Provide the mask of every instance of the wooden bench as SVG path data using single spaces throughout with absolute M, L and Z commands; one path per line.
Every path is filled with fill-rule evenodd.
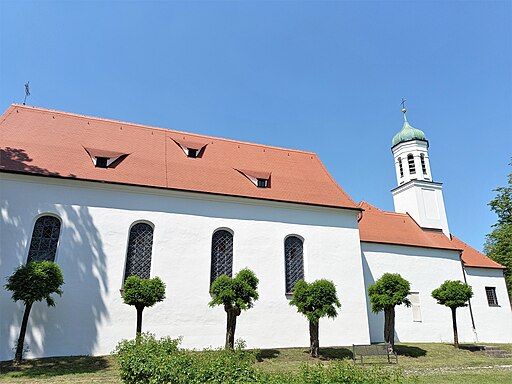
M 390 357 L 394 357 L 397 365 L 398 363 L 398 357 L 396 352 L 395 352 L 390 344 L 384 343 L 386 344 L 361 345 L 353 345 L 353 360 L 355 364 L 358 358 L 360 359 L 360 363 L 363 364 L 363 356 L 379 356 L 377 355 L 387 356 L 388 364 L 391 363 Z

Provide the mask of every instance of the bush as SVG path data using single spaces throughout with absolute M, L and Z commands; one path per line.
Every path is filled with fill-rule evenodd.
M 388 367 L 380 368 L 357 366 L 347 362 L 335 362 L 313 365 L 303 364 L 297 373 L 264 373 L 255 368 L 256 353 L 252 351 L 245 351 L 243 342 L 238 341 L 234 350 L 224 349 L 197 351 L 189 351 L 178 348 L 182 339 L 163 338 L 158 341 L 153 335 L 145 333 L 140 336 L 138 342 L 132 340 L 120 342 L 115 351 L 119 363 L 122 382 L 132 384 L 138 383 L 147 384 L 240 384 L 244 383 L 263 384 L 398 384 L 405 383 L 405 378 L 400 370 Z
M 401 370 L 392 368 L 391 369 L 379 367 L 378 368 L 357 366 L 350 362 L 332 362 L 327 364 L 318 364 L 314 365 L 306 364 L 302 365 L 297 373 L 291 374 L 272 374 L 262 375 L 259 377 L 260 383 L 273 384 L 371 384 L 402 384 L 407 382 L 403 375 Z
M 138 340 L 125 340 L 119 343 L 115 351 L 120 366 L 121 378 L 124 383 L 135 384 L 165 384 L 169 383 L 176 384 L 196 384 L 211 383 L 226 384 L 257 383 L 256 372 L 254 365 L 256 358 L 254 353 L 243 350 L 243 343 L 237 343 L 235 350 L 207 350 L 200 352 L 183 350 L 179 348 L 182 339 L 162 338 L 158 340 L 151 334 L 143 333 Z

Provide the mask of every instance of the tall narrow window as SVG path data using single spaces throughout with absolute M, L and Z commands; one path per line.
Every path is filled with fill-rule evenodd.
M 38 218 L 35 223 L 32 235 L 27 261 L 27 263 L 33 261 L 54 261 L 56 253 L 60 232 L 61 223 L 59 219 L 53 216 L 46 215 Z
M 414 174 L 416 173 L 415 168 L 414 158 L 412 154 L 409 154 L 407 157 L 408 161 L 409 171 L 410 174 Z
M 424 154 L 421 154 L 420 156 L 422 171 L 425 176 L 427 173 L 425 161 L 425 157 Z
M 125 274 L 124 280 L 129 276 L 138 276 L 142 278 L 150 278 L 153 237 L 153 227 L 146 223 L 138 223 L 133 225 L 130 231 L 129 238 L 126 261 Z
M 290 236 L 286 238 L 284 250 L 285 250 L 285 269 L 286 289 L 286 293 L 292 293 L 295 283 L 299 280 L 304 278 L 303 241 L 299 238 L 295 236 Z
M 400 176 L 401 177 L 405 176 L 404 175 L 403 170 L 402 160 L 400 156 L 398 159 L 399 168 Z
M 420 300 L 419 293 L 417 292 L 410 292 L 408 296 L 408 298 L 411 304 L 413 322 L 420 322 L 422 321 L 420 305 Z
M 211 278 L 210 285 L 219 276 L 224 274 L 232 278 L 233 256 L 233 234 L 226 230 L 218 230 L 213 234 L 212 238 L 211 261 Z
M 489 306 L 498 306 L 498 303 L 496 293 L 496 288 L 494 287 L 485 287 L 487 300 Z

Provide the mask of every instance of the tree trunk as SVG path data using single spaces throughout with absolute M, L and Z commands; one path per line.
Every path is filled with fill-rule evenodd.
M 140 336 L 142 328 L 142 318 L 144 307 L 142 306 L 136 306 L 137 314 L 136 336 L 137 339 Z
M 454 346 L 455 348 L 459 348 L 458 337 L 457 327 L 456 314 L 456 308 L 454 307 L 455 308 L 451 308 L 452 314 L 452 320 L 454 336 Z
M 19 337 L 18 339 L 17 346 L 15 354 L 15 363 L 16 365 L 21 364 L 22 360 L 24 341 L 26 333 L 30 311 L 31 311 L 32 303 L 27 303 L 25 307 L 25 309 L 22 321 Z
M 241 313 L 240 309 L 233 307 L 229 307 L 225 306 L 225 310 L 227 314 L 226 338 L 225 343 L 225 349 L 234 349 L 235 332 L 237 316 Z
M 384 336 L 385 342 L 391 344 L 391 345 L 394 351 L 394 338 L 395 316 L 395 310 L 394 306 L 390 306 L 392 307 L 386 307 L 384 310 L 385 321 L 384 326 Z
M 310 352 L 312 357 L 317 358 L 319 357 L 319 320 L 315 323 L 311 321 L 309 322 L 310 342 Z

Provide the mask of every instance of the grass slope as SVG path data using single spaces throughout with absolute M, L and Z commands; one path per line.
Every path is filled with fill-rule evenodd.
M 512 384 L 512 358 L 495 358 L 487 356 L 484 352 L 471 352 L 467 350 L 455 350 L 450 344 L 397 344 L 399 355 L 399 366 L 410 377 L 412 382 L 439 384 L 440 383 L 459 383 L 464 384 L 480 383 Z M 0 362 L 0 383 L 101 383 L 105 384 L 120 383 L 118 369 L 115 358 L 111 356 L 93 357 L 71 357 L 36 359 L 28 361 L 18 367 L 13 367 L 10 362 Z M 350 360 L 352 355 L 350 347 L 337 347 L 335 348 L 321 348 L 321 356 L 319 360 L 310 358 L 307 349 L 302 348 L 261 350 L 258 355 L 257 368 L 272 373 L 295 371 L 303 363 L 315 364 L 319 362 L 325 363 L 334 360 Z M 385 357 L 367 358 L 368 365 L 387 365 Z M 498 345 L 508 353 L 512 353 L 512 344 Z

